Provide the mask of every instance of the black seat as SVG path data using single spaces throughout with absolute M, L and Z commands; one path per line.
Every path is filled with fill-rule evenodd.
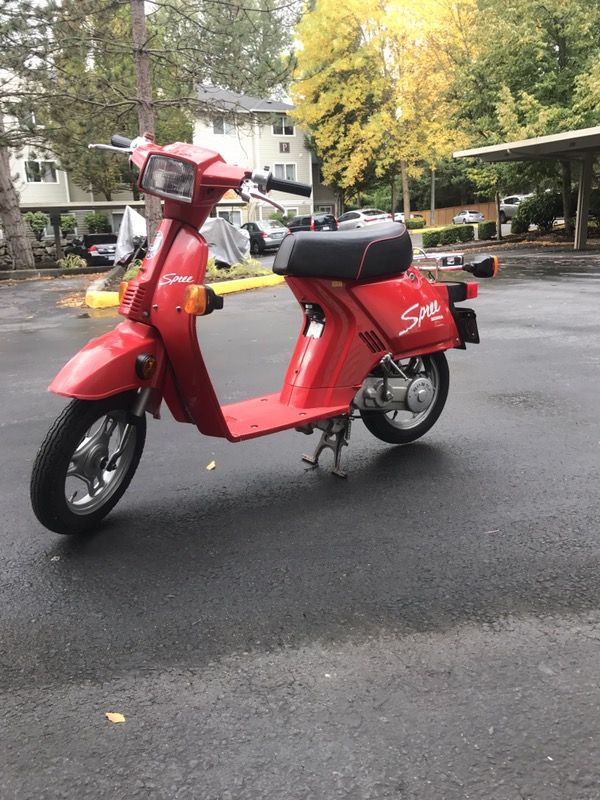
M 412 242 L 404 224 L 393 222 L 349 231 L 325 232 L 300 232 L 286 235 L 274 260 L 273 272 L 282 275 L 349 280 L 366 280 L 403 272 L 412 264 Z

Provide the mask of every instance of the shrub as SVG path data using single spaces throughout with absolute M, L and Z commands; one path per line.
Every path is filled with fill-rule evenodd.
M 25 220 L 29 225 L 38 241 L 42 240 L 45 228 L 49 225 L 49 218 L 47 214 L 39 211 L 35 212 L 29 211 L 23 215 Z
M 541 232 L 551 232 L 555 218 L 562 216 L 563 211 L 561 194 L 557 192 L 543 192 L 525 200 L 520 204 L 516 216 L 521 216 L 526 223 L 536 225 Z
M 466 225 L 454 226 L 458 237 L 454 241 L 466 242 L 474 240 L 474 226 L 469 224 L 470 225 Z
M 60 226 L 63 237 L 74 232 L 76 227 L 77 221 L 76 217 L 71 214 L 63 214 L 60 218 Z
M 88 266 L 85 258 L 73 253 L 69 253 L 57 262 L 58 266 L 63 269 L 73 269 L 84 268 Z
M 409 219 L 406 223 L 406 227 L 409 229 L 420 229 L 426 227 L 426 223 L 425 219 L 421 218 L 419 219 Z
M 440 232 L 440 241 L 439 239 L 441 245 L 447 245 L 452 244 L 458 241 L 459 235 L 457 226 L 443 228 Z
M 526 215 L 521 213 L 521 208 L 519 208 L 513 217 L 511 221 L 511 234 L 522 234 L 526 233 L 529 229 L 529 221 Z
M 497 232 L 496 222 L 494 220 L 491 220 L 479 223 L 478 224 L 478 239 L 483 241 L 484 240 L 490 240 L 496 236 Z
M 84 221 L 89 233 L 110 233 L 112 229 L 109 221 L 106 215 L 101 213 L 91 212 L 84 216 Z
M 422 240 L 423 248 L 437 247 L 440 243 L 440 230 L 434 230 L 422 233 Z

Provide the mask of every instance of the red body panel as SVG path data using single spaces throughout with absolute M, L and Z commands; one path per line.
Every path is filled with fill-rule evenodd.
M 98 400 L 121 392 L 144 387 L 161 387 L 164 377 L 165 362 L 162 344 L 158 332 L 149 326 L 136 322 L 124 321 L 113 330 L 90 342 L 75 355 L 61 370 L 49 386 L 49 390 L 60 395 L 87 400 Z M 159 366 L 152 380 L 144 381 L 136 375 L 135 364 L 137 356 L 143 353 L 152 355 L 157 359 Z

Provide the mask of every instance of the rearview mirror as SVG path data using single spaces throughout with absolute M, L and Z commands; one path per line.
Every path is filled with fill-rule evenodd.
M 478 278 L 488 278 L 495 277 L 499 267 L 498 256 L 478 256 L 473 262 L 464 265 L 463 269 Z

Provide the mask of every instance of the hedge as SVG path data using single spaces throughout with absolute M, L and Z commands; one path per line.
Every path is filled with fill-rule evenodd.
M 409 229 L 418 229 L 426 227 L 426 223 L 425 219 L 409 219 L 406 223 L 406 227 Z
M 478 224 L 478 240 L 490 240 L 496 236 L 497 232 L 496 222 L 493 220 L 489 220 Z
M 471 225 L 452 225 L 432 231 L 427 231 L 423 233 L 423 246 L 424 248 L 453 244 L 459 242 L 466 242 L 474 239 L 474 227 Z

